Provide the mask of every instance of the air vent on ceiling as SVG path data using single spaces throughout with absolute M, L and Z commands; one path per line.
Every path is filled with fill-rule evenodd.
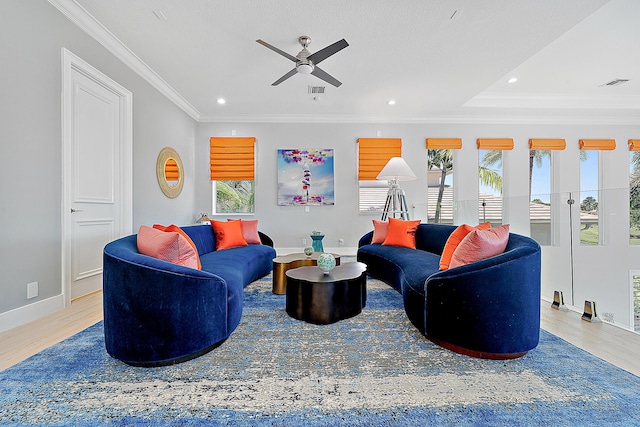
M 309 85 L 308 88 L 308 93 L 311 94 L 324 94 L 326 86 L 313 86 Z
M 629 81 L 629 79 L 617 79 L 613 80 L 604 84 L 600 85 L 600 87 L 604 87 L 617 86 L 625 83 Z

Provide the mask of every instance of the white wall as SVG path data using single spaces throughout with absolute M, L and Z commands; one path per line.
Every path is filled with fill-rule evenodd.
M 194 121 L 44 0 L 3 0 L 0 4 L 0 50 L 3 56 L 0 71 L 0 142 L 6 157 L 0 172 L 0 181 L 4 184 L 0 193 L 0 221 L 3 231 L 0 249 L 0 331 L 12 326 L 15 321 L 29 320 L 30 314 L 55 309 L 61 290 L 61 50 L 65 47 L 125 87 L 133 92 L 133 189 L 134 229 L 143 223 L 162 222 L 191 223 L 194 209 Z M 181 196 L 171 201 L 162 194 L 156 181 L 155 163 L 159 151 L 166 145 L 173 146 L 181 155 L 186 172 L 185 187 Z M 26 300 L 26 284 L 33 281 L 39 282 L 39 297 Z

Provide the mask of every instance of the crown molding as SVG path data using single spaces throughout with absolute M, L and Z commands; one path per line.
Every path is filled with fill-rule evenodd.
M 484 93 L 474 97 L 465 103 L 462 107 L 479 108 L 521 108 L 544 109 L 570 109 L 587 110 L 591 109 L 620 110 L 640 110 L 640 96 L 624 95 L 573 95 L 569 94 L 563 95 L 552 94 L 524 93 L 507 94 L 495 93 Z
M 199 122 L 204 123 L 305 123 L 348 124 L 453 124 L 524 124 L 549 125 L 640 125 L 640 112 L 634 116 L 603 116 L 593 115 L 585 116 L 547 115 L 506 115 L 502 114 L 488 115 L 445 115 L 426 117 L 410 118 L 359 116 L 329 115 L 320 116 L 308 115 L 201 115 Z
M 199 111 L 195 108 L 173 88 L 127 47 L 113 34 L 90 14 L 89 12 L 73 0 L 48 0 L 53 6 L 80 28 L 102 45 L 115 56 L 192 118 L 193 120 L 198 121 L 200 117 Z

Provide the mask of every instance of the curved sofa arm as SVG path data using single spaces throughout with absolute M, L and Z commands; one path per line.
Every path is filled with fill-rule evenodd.
M 361 237 L 358 244 L 358 247 L 361 247 L 366 245 L 371 244 L 372 239 L 373 235 L 373 231 L 370 231 Z
M 477 357 L 496 358 L 517 357 L 538 345 L 540 324 L 540 281 L 541 253 L 539 245 L 528 237 L 510 235 L 514 240 L 503 254 L 466 265 L 435 273 L 425 280 L 425 335 L 442 346 Z
M 273 241 L 269 236 L 262 232 L 258 231 L 259 236 L 262 244 L 268 246 L 273 247 L 274 245 Z
M 230 332 L 227 320 L 227 285 L 223 278 L 210 273 L 176 265 L 137 253 L 135 235 L 113 241 L 104 248 L 103 286 L 105 342 L 108 353 L 114 357 L 132 365 L 147 366 L 164 365 L 190 359 L 209 350 L 229 336 Z

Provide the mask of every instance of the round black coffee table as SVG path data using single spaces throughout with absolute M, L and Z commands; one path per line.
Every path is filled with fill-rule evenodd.
M 349 262 L 335 267 L 326 275 L 316 266 L 300 267 L 286 271 L 286 311 L 293 318 L 315 324 L 329 324 L 355 316 L 360 313 L 366 304 L 366 265 L 358 262 Z

